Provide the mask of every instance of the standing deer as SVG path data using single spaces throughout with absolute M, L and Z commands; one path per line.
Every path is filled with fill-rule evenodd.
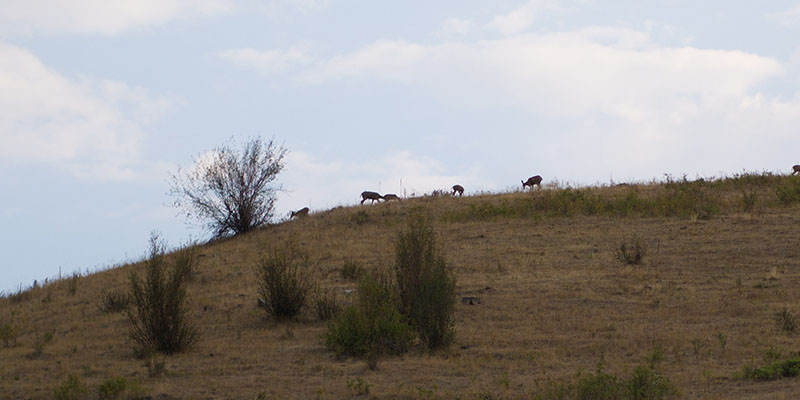
M 308 216 L 309 212 L 309 207 L 305 207 L 297 211 L 292 211 L 289 219 L 293 219 L 295 217 L 303 217 Z
M 383 199 L 383 196 L 382 196 L 378 193 L 370 191 L 363 191 L 361 195 L 362 199 L 361 202 L 362 206 L 365 200 L 370 200 L 373 202 L 370 204 L 374 204 L 374 202 Z
M 383 200 L 388 202 L 393 200 L 400 201 L 400 198 L 395 194 L 386 194 L 382 196 Z
M 793 175 L 799 173 L 800 173 L 800 165 L 795 165 L 792 167 L 793 171 L 791 175 Z
M 464 189 L 462 185 L 457 184 L 452 187 L 453 192 L 452 194 L 454 197 L 457 192 L 461 198 L 462 195 L 463 196 Z
M 533 190 L 534 185 L 538 185 L 540 189 L 541 187 L 542 178 L 540 175 L 536 175 L 531 177 L 526 181 L 522 182 L 523 191 L 527 185 L 529 187 Z

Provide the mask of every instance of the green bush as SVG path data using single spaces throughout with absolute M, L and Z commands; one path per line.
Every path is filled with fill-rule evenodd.
M 65 382 L 63 383 L 53 391 L 53 395 L 56 400 L 85 400 L 89 394 L 89 388 L 79 380 L 79 378 L 73 375 L 69 375 Z
M 775 191 L 778 199 L 782 204 L 787 205 L 794 203 L 800 202 L 800 177 L 794 177 L 790 176 L 785 179 L 776 186 Z
M 756 368 L 749 366 L 744 367 L 743 376 L 746 378 L 758 380 L 775 380 L 786 377 L 797 377 L 800 373 L 800 358 L 795 357 L 781 361 L 777 361 L 765 366 Z
M 636 367 L 630 379 L 625 379 L 606 373 L 600 368 L 595 372 L 580 379 L 576 386 L 576 398 L 582 400 L 651 400 L 673 398 L 678 395 L 678 391 L 668 378 L 664 377 L 648 367 Z
M 376 362 L 377 358 L 385 354 L 395 355 L 407 352 L 413 340 L 413 331 L 399 312 L 397 308 L 397 300 L 392 287 L 385 278 L 366 276 L 359 282 L 357 302 L 348 306 L 330 322 L 325 336 L 327 347 L 341 356 L 365 357 L 372 363 Z
M 455 278 L 440 253 L 432 225 L 427 218 L 419 217 L 410 222 L 408 231 L 399 233 L 396 244 L 396 258 L 395 271 L 400 311 L 408 317 L 423 343 L 430 349 L 445 347 L 454 341 L 455 330 L 454 326 L 455 296 L 456 283 Z
M 128 316 L 131 323 L 130 336 L 137 346 L 134 350 L 137 354 L 146 355 L 153 351 L 169 354 L 181 351 L 196 342 L 198 335 L 196 329 L 188 321 L 188 310 L 185 284 L 186 272 L 174 263 L 170 274 L 165 265 L 164 246 L 155 234 L 151 238 L 150 256 L 146 264 L 145 279 L 141 282 L 134 271 L 130 276 L 131 298 L 133 305 L 128 311 Z
M 123 377 L 113 377 L 104 381 L 98 388 L 98 398 L 101 400 L 136 400 L 145 398 L 143 390 L 137 381 L 130 381 Z
M 659 399 L 675 397 L 678 395 L 678 391 L 672 382 L 667 378 L 659 374 L 652 369 L 647 367 L 636 367 L 632 375 L 625 383 L 627 398 L 634 400 L 640 400 Z
M 576 390 L 578 399 L 585 400 L 612 400 L 621 399 L 624 394 L 624 385 L 621 379 L 613 375 L 605 373 L 602 369 L 598 369 L 598 371 L 585 377 L 581 378 L 577 384 Z
M 261 262 L 258 271 L 259 294 L 265 301 L 264 309 L 272 318 L 283 319 L 291 318 L 297 315 L 305 304 L 311 285 L 306 277 L 308 272 L 308 261 L 306 256 L 293 248 L 289 248 L 271 250 Z

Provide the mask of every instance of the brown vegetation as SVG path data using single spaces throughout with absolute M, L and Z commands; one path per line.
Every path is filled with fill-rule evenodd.
M 775 187 L 800 184 L 797 176 L 746 175 L 734 179 L 577 189 L 546 188 L 534 193 L 483 194 L 457 200 L 449 196 L 413 198 L 398 205 L 335 209 L 199 247 L 193 278 L 187 285 L 190 316 L 201 339 L 186 352 L 146 361 L 135 358 L 125 313 L 102 311 L 106 293 L 127 293 L 130 271 L 143 271 L 144 262 L 77 278 L 75 283 L 57 281 L 0 299 L 0 326 L 14 336 L 0 347 L 0 399 L 49 398 L 72 375 L 94 390 L 115 375 L 139 381 L 143 391 L 155 397 L 245 399 L 268 398 L 533 398 L 603 367 L 605 373 L 628 377 L 639 366 L 651 366 L 675 385 L 681 398 L 740 399 L 791 398 L 800 392 L 800 378 L 763 381 L 741 377 L 746 366 L 762 366 L 769 356 L 797 354 L 800 335 L 785 326 L 800 310 L 797 289 L 800 285 L 800 206 Z M 411 214 L 422 212 L 432 217 L 443 256 L 457 278 L 458 301 L 455 307 L 456 342 L 448 349 L 434 354 L 417 347 L 405 355 L 383 359 L 374 371 L 361 360 L 340 358 L 324 347 L 326 325 L 309 305 L 293 320 L 275 321 L 257 308 L 259 285 L 257 265 L 268 247 L 292 243 L 307 253 L 307 276 L 344 303 L 354 301 L 356 282 L 343 276 L 343 265 L 354 264 L 368 273 L 393 266 L 395 239 Z M 620 262 L 616 252 L 634 236 L 647 250 L 637 265 Z

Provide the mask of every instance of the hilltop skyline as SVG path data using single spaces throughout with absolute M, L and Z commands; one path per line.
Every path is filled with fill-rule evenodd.
M 168 174 L 191 163 L 192 158 L 233 138 L 239 143 L 254 136 L 273 138 L 289 150 L 276 210 L 279 219 L 307 205 L 313 211 L 358 203 L 362 190 L 401 194 L 424 193 L 461 183 L 468 193 L 511 190 L 530 176 L 577 185 L 659 179 L 664 176 L 723 176 L 748 171 L 790 172 L 792 164 L 800 164 L 800 7 L 789 1 L 739 4 L 677 0 L 666 3 L 574 0 L 401 2 L 310 0 L 239 1 L 231 0 L 168 0 L 119 4 L 84 1 L 0 1 L 0 186 L 0 237 L 6 257 L 0 262 L 0 291 L 13 291 L 47 277 L 109 266 L 144 256 L 150 231 L 159 230 L 171 246 L 209 237 L 195 227 L 187 227 L 168 197 Z

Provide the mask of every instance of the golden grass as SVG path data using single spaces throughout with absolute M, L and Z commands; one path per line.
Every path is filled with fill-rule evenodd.
M 798 351 L 798 335 L 779 330 L 774 317 L 785 306 L 790 313 L 800 313 L 800 235 L 800 208 L 773 206 L 770 188 L 755 187 L 759 200 L 753 213 L 738 210 L 739 191 L 718 189 L 724 205 L 721 214 L 710 218 L 585 216 L 561 217 L 464 217 L 470 204 L 499 203 L 542 193 L 514 193 L 457 198 L 429 197 L 377 205 L 334 209 L 230 239 L 202 246 L 195 278 L 188 285 L 193 320 L 200 331 L 200 341 L 187 352 L 165 358 L 165 374 L 150 378 L 144 361 L 134 358 L 125 315 L 101 312 L 104 291 L 128 291 L 128 273 L 143 273 L 142 264 L 130 265 L 78 278 L 75 294 L 71 294 L 66 280 L 30 290 L 24 299 L 0 298 L 0 324 L 12 324 L 19 332 L 15 346 L 0 349 L 0 399 L 52 398 L 52 391 L 72 373 L 94 389 L 109 377 L 120 376 L 139 380 L 148 393 L 182 399 L 345 398 L 358 396 L 374 398 L 530 398 L 553 383 L 574 381 L 578 373 L 594 371 L 598 364 L 617 376 L 628 375 L 636 366 L 652 364 L 679 387 L 682 398 L 730 399 L 793 398 L 800 390 L 800 378 L 761 382 L 733 378 L 746 365 L 761 365 L 766 351 L 780 351 L 785 355 Z M 311 275 L 323 289 L 335 291 L 343 302 L 356 284 L 340 276 L 345 261 L 356 261 L 368 270 L 390 267 L 394 261 L 394 240 L 398 231 L 406 229 L 405 217 L 415 212 L 432 213 L 444 256 L 455 271 L 459 296 L 479 297 L 480 304 L 456 304 L 456 342 L 449 351 L 430 355 L 416 350 L 401 357 L 383 359 L 374 372 L 362 360 L 338 359 L 322 343 L 326 324 L 317 320 L 310 304 L 296 321 L 275 323 L 257 308 L 256 262 L 269 246 L 281 246 L 291 240 L 310 255 Z M 617 247 L 637 234 L 649 250 L 642 265 L 626 266 L 614 257 Z M 49 331 L 54 335 L 39 357 L 31 357 L 35 343 Z M 594 188 L 601 196 L 623 196 L 630 187 Z M 642 185 L 640 193 L 659 193 L 661 185 Z

